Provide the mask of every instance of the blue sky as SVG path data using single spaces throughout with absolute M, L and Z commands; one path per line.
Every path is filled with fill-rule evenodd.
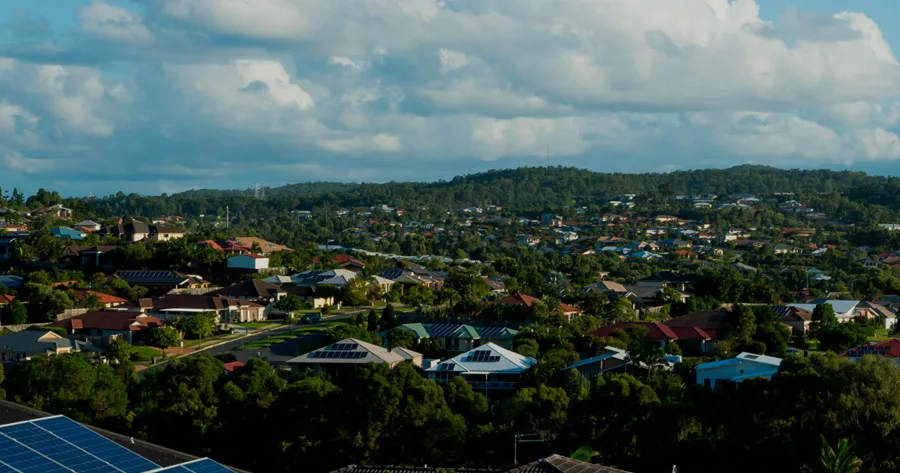
M 900 69 L 894 52 L 900 43 L 900 3 L 881 0 L 567 0 L 236 0 L 41 0 L 4 2 L 0 10 L 0 186 L 32 192 L 42 186 L 70 195 L 123 192 L 162 193 L 201 187 L 238 188 L 314 180 L 375 181 L 445 178 L 486 169 L 545 164 L 549 145 L 551 162 L 602 171 L 653 172 L 754 163 L 784 167 L 849 169 L 900 175 L 900 101 Z

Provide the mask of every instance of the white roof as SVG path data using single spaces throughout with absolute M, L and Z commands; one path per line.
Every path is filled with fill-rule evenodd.
M 418 353 L 407 349 L 396 349 L 390 352 L 388 349 L 352 338 L 348 338 L 286 361 L 290 364 L 347 364 L 386 363 L 392 364 L 422 356 Z
M 376 275 L 372 277 L 372 278 L 376 284 L 381 285 L 391 285 L 395 283 L 395 281 L 390 279 L 385 278 L 377 275 Z
M 277 275 L 273 275 L 273 276 L 263 279 L 264 282 L 279 284 L 288 284 L 292 282 L 292 280 L 290 276 Z
M 537 361 L 533 358 L 524 356 L 489 342 L 472 350 L 466 352 L 425 370 L 431 372 L 443 371 L 476 374 L 501 373 L 521 373 L 527 370 Z
M 744 352 L 734 358 L 712 362 L 703 363 L 696 366 L 696 370 L 700 371 L 708 369 L 718 368 L 723 366 L 736 365 L 747 362 L 767 365 L 776 368 L 780 366 L 782 359 L 774 357 Z

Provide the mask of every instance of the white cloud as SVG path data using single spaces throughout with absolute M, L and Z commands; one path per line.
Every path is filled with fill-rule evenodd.
M 82 29 L 89 33 L 109 40 L 141 43 L 151 41 L 154 37 L 144 24 L 141 17 L 123 8 L 105 3 L 97 2 L 83 8 L 80 12 Z
M 748 161 L 790 166 L 898 159 L 900 65 L 874 20 L 858 13 L 813 14 L 791 7 L 774 21 L 763 20 L 757 0 L 331 0 L 139 0 L 140 11 L 98 2 L 80 9 L 80 33 L 92 41 L 60 41 L 52 37 L 29 50 L 40 58 L 26 60 L 0 59 L 0 134 L 9 137 L 0 152 L 18 151 L 22 163 L 37 146 L 50 156 L 77 146 L 89 157 L 59 157 L 113 163 L 123 155 L 157 164 L 141 172 L 169 187 L 180 179 L 193 184 L 215 176 L 212 186 L 243 177 L 222 163 L 245 163 L 248 155 L 264 156 L 266 163 L 255 168 L 271 177 L 346 176 L 392 177 L 398 172 L 464 173 L 480 166 L 541 162 L 549 144 L 554 162 L 655 171 L 669 166 L 728 165 Z M 97 166 L 113 176 L 135 170 L 132 165 Z M 98 63 L 76 66 L 80 57 L 98 58 Z

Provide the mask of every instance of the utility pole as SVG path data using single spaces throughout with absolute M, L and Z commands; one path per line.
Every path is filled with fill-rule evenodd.
M 230 218 L 230 211 L 229 206 L 226 206 L 226 229 L 229 228 Z

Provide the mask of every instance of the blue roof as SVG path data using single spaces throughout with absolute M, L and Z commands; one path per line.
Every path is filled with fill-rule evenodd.
M 66 240 L 73 240 L 80 241 L 84 239 L 84 234 L 78 231 L 71 228 L 65 227 L 56 227 L 50 230 L 51 235 Z

